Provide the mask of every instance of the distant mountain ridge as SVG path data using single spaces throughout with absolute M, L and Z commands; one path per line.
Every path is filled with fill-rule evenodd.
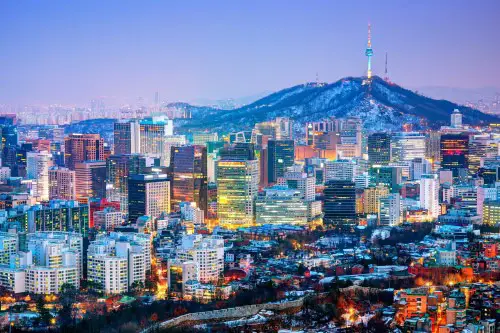
M 174 103 L 169 106 L 183 108 L 191 112 L 192 119 L 178 121 L 178 125 L 184 130 L 193 130 L 197 128 L 214 130 L 225 132 L 252 128 L 256 123 L 273 119 L 277 117 L 289 117 L 295 120 L 299 126 L 309 121 L 318 121 L 333 116 L 339 118 L 356 116 L 362 119 L 366 130 L 400 130 L 404 124 L 412 124 L 414 129 L 436 128 L 450 123 L 450 115 L 456 107 L 462 112 L 464 123 L 474 125 L 480 125 L 499 121 L 498 117 L 485 114 L 477 110 L 463 106 L 444 100 L 437 100 L 423 96 L 392 83 L 387 82 L 378 77 L 373 77 L 370 84 L 363 83 L 365 78 L 357 77 L 347 77 L 332 83 L 310 83 L 294 86 L 271 94 L 245 106 L 231 110 L 226 110 L 209 107 L 194 106 L 186 103 Z

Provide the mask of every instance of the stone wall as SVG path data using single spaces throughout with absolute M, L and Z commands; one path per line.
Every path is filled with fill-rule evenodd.
M 181 325 L 192 322 L 200 322 L 212 320 L 218 320 L 240 318 L 254 315 L 263 310 L 267 310 L 280 311 L 292 308 L 302 307 L 304 298 L 297 299 L 297 300 L 279 303 L 271 303 L 257 304 L 245 306 L 224 309 L 211 311 L 192 313 L 185 314 L 175 318 L 154 325 L 143 330 L 142 333 L 147 333 L 154 332 L 155 329 L 168 328 Z

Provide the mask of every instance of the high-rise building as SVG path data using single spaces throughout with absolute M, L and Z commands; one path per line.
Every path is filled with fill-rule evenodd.
M 99 134 L 71 134 L 65 138 L 65 165 L 71 170 L 75 170 L 75 164 L 86 161 L 93 161 L 104 160 L 104 141 Z
M 462 126 L 462 115 L 458 109 L 454 109 L 454 110 L 450 117 L 451 119 L 451 127 L 456 128 L 461 128 Z
M 240 160 L 238 161 L 228 160 L 217 161 L 217 166 L 216 170 L 217 176 L 217 207 L 218 217 L 221 225 L 234 229 L 243 226 L 247 226 L 253 224 L 254 208 L 254 201 L 258 191 L 259 177 L 259 164 L 258 160 Z
M 146 278 L 146 272 L 151 271 L 151 240 L 150 235 L 146 234 L 128 233 L 120 233 L 112 232 L 108 235 L 102 234 L 98 235 L 96 240 L 89 245 L 88 254 L 87 279 L 94 283 L 96 289 L 107 294 L 119 294 L 126 293 L 135 282 L 144 283 Z
M 391 160 L 391 136 L 387 133 L 374 133 L 369 135 L 367 143 L 368 149 L 368 156 L 370 164 L 387 165 Z
M 356 215 L 356 191 L 354 182 L 346 180 L 332 180 L 325 183 L 324 196 L 324 203 L 323 207 L 324 215 L 324 224 L 343 225 L 351 225 L 356 224 L 357 220 Z
M 135 223 L 139 217 L 146 215 L 154 219 L 158 218 L 163 213 L 170 213 L 170 182 L 166 174 L 139 174 L 137 175 L 130 175 L 128 181 L 128 203 L 129 221 Z
M 443 134 L 441 137 L 441 147 L 440 151 L 441 157 L 441 168 L 449 169 L 453 171 L 453 176 L 457 178 L 460 169 L 468 169 L 469 143 L 469 136 L 465 134 Z
M 374 186 L 366 188 L 363 192 L 363 199 L 364 207 L 363 212 L 366 214 L 378 214 L 380 206 L 380 200 L 381 198 L 389 195 L 389 188 L 380 184 L 379 186 Z
M 426 158 L 428 159 L 433 163 L 439 161 L 440 161 L 440 147 L 441 133 L 438 131 L 431 131 L 427 134 L 426 139 Z
M 275 186 L 265 189 L 264 195 L 260 195 L 256 197 L 255 205 L 256 207 L 256 224 L 281 224 L 306 225 L 308 221 L 307 206 L 307 202 L 301 198 L 301 192 L 295 189 L 290 189 L 286 186 Z
M 333 180 L 347 180 L 352 181 L 357 174 L 358 166 L 354 160 L 340 159 L 339 160 L 329 161 L 331 160 L 326 161 L 325 166 L 325 173 L 326 181 Z
M 425 158 L 426 152 L 426 137 L 420 133 L 414 132 L 403 132 L 394 134 L 391 139 L 391 160 L 394 162 L 409 162 L 416 158 Z
M 126 121 L 119 121 L 114 123 L 114 155 L 129 154 L 140 153 L 140 128 L 138 120 L 128 120 Z
M 420 206 L 423 208 L 428 210 L 428 215 L 432 218 L 436 218 L 440 215 L 439 196 L 439 182 L 437 174 L 423 174 L 420 183 Z
M 113 231 L 115 227 L 120 226 L 123 221 L 123 216 L 122 212 L 118 211 L 111 207 L 106 207 L 105 209 L 98 211 L 93 212 L 93 219 L 94 225 L 97 229 L 107 231 Z
M 216 236 L 204 237 L 198 234 L 196 235 L 188 235 L 183 237 L 181 244 L 176 250 L 176 255 L 177 259 L 183 262 L 188 261 L 194 262 L 197 266 L 199 281 L 203 283 L 215 283 L 220 279 L 224 269 L 224 240 L 220 237 Z
M 197 132 L 193 133 L 193 139 L 192 141 L 193 145 L 201 145 L 206 146 L 208 141 L 209 142 L 213 142 L 218 141 L 218 136 L 217 132 Z
M 394 193 L 386 195 L 380 198 L 379 202 L 378 217 L 378 221 L 379 225 L 384 226 L 395 226 L 401 224 L 403 220 L 403 214 L 402 203 L 401 198 L 399 193 Z
M 46 151 L 42 152 L 27 152 L 27 177 L 36 181 L 36 187 L 35 196 L 41 201 L 45 201 L 49 200 L 49 168 L 51 167 L 52 159 L 51 160 L 52 155 Z
M 186 142 L 186 137 L 183 135 L 170 135 L 164 137 L 164 153 L 161 159 L 161 165 L 168 167 L 170 166 L 172 148 L 175 147 L 180 147 L 186 145 L 187 141 Z
M 499 225 L 500 219 L 500 201 L 496 200 L 494 201 L 485 201 L 483 205 L 483 217 L 482 221 L 484 225 L 495 226 Z
M 165 144 L 165 137 L 172 136 L 173 134 L 173 121 L 163 116 L 155 116 L 140 121 L 140 153 L 153 157 L 162 158 L 165 153 L 164 142 Z
M 475 135 L 470 138 L 469 145 L 468 168 L 472 173 L 476 173 L 482 165 L 481 162 L 485 160 L 485 158 L 490 158 L 494 157 L 498 155 L 498 151 L 497 142 L 491 138 L 489 134 L 484 134 L 480 135 Z
M 374 186 L 380 186 L 380 185 L 388 187 L 392 193 L 399 192 L 400 186 L 402 182 L 402 168 L 397 166 L 385 166 L 375 165 L 370 168 L 369 172 L 370 180 L 370 184 Z
M 288 168 L 294 164 L 294 140 L 269 140 L 267 149 L 268 161 L 267 168 L 268 166 L 268 183 L 275 183 L 279 177 L 282 177 Z
M 206 147 L 191 145 L 190 146 L 172 147 L 170 169 L 170 176 L 172 184 L 172 195 L 171 199 L 172 207 L 178 207 L 180 202 L 193 202 L 207 214 L 207 188 L 208 184 L 207 177 L 207 152 Z
M 86 161 L 84 162 L 75 163 L 74 170 L 75 170 L 76 186 L 76 195 L 78 201 L 87 202 L 89 198 L 106 198 L 106 161 Z
M 137 154 L 127 154 L 125 155 L 113 155 L 107 158 L 106 163 L 106 172 L 107 198 L 111 201 L 116 201 L 120 202 L 121 212 L 128 213 L 128 179 L 130 175 L 143 173 L 146 167 L 146 159 L 144 156 Z
M 87 205 L 80 204 L 76 201 L 52 200 L 47 206 L 37 205 L 30 207 L 26 214 L 27 226 L 25 231 L 32 233 L 38 233 L 42 231 L 51 232 L 55 231 L 74 232 L 81 234 L 85 237 L 87 235 L 89 228 L 89 206 Z
M 278 185 L 285 186 L 289 187 L 291 189 L 295 189 L 300 191 L 301 198 L 306 201 L 314 201 L 316 196 L 315 189 L 316 184 L 316 180 L 314 176 L 311 176 L 306 173 L 299 171 L 287 171 L 282 177 L 278 178 Z
M 68 168 L 58 167 L 51 167 L 49 170 L 49 199 L 51 200 L 55 199 L 66 200 L 76 200 L 76 178 L 75 171 L 69 170 Z

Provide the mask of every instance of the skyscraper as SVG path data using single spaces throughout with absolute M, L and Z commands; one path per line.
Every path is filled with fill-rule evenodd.
M 462 115 L 458 109 L 454 109 L 453 113 L 451 115 L 451 127 L 456 128 L 461 128 L 462 126 Z
M 80 162 L 104 160 L 104 141 L 99 134 L 71 134 L 65 138 L 65 165 L 71 170 L 75 170 L 75 164 Z
M 369 161 L 373 166 L 373 164 L 386 165 L 390 163 L 391 157 L 391 136 L 387 133 L 374 133 L 369 135 L 367 144 L 368 146 L 368 153 Z
M 403 214 L 401 198 L 399 193 L 393 193 L 388 195 L 381 197 L 379 203 L 378 217 L 378 221 L 379 225 L 384 226 L 395 226 L 401 224 L 403 219 Z
M 437 218 L 440 213 L 439 200 L 439 182 L 437 174 L 426 174 L 421 177 L 420 183 L 420 206 L 428 211 L 429 216 L 433 218 Z
M 172 136 L 173 134 L 173 121 L 163 116 L 155 116 L 140 121 L 140 153 L 145 155 L 152 156 L 159 158 L 164 158 L 165 150 L 164 144 L 165 142 L 165 137 Z
M 197 145 L 189 145 L 191 146 L 172 147 L 170 167 L 170 176 L 172 184 L 172 207 L 177 207 L 180 202 L 193 202 L 207 214 L 207 152 L 206 147 Z
M 415 132 L 403 132 L 394 134 L 391 139 L 391 158 L 393 162 L 409 162 L 416 158 L 425 158 L 426 152 L 426 140 L 425 136 L 419 133 Z
M 135 223 L 139 217 L 146 215 L 154 219 L 159 217 L 163 213 L 170 213 L 170 182 L 166 174 L 139 174 L 137 175 L 130 175 L 128 179 L 128 203 L 129 221 Z
M 253 224 L 254 208 L 254 201 L 257 194 L 259 181 L 259 164 L 258 160 L 223 160 L 217 162 L 217 205 L 218 217 L 221 225 L 232 229 Z
M 356 191 L 354 182 L 347 180 L 332 180 L 325 183 L 324 196 L 324 203 L 323 207 L 325 224 L 336 225 L 352 225 L 357 222 L 356 215 Z
M 267 151 L 268 157 L 268 183 L 275 183 L 279 177 L 283 176 L 288 167 L 292 166 L 294 163 L 294 140 L 269 140 L 268 145 Z
M 77 200 L 81 202 L 88 202 L 88 199 L 93 198 L 105 198 L 106 194 L 106 161 L 86 161 L 79 163 L 75 163 L 76 193 Z
M 119 201 L 121 209 L 124 213 L 128 213 L 128 178 L 130 175 L 143 173 L 146 167 L 146 159 L 144 156 L 137 154 L 127 154 L 123 155 L 113 155 L 107 158 L 106 163 L 106 174 L 107 196 L 110 201 Z
M 140 128 L 139 123 L 136 119 L 131 121 L 120 121 L 114 123 L 114 155 L 125 154 L 129 154 L 140 153 Z
M 469 136 L 466 134 L 443 134 L 441 137 L 441 167 L 447 169 L 453 170 L 453 176 L 457 178 L 459 169 L 468 169 L 469 143 Z
M 49 200 L 49 169 L 52 165 L 51 154 L 45 151 L 43 152 L 27 152 L 27 177 L 36 181 L 36 195 L 40 201 L 45 201 Z
M 72 200 L 76 200 L 76 178 L 75 171 L 69 170 L 68 168 L 56 167 L 51 167 L 49 170 L 49 199 Z

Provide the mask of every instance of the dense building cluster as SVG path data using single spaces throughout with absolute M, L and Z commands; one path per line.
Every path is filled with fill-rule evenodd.
M 466 328 L 473 332 L 494 332 L 499 308 L 497 282 L 500 272 L 500 260 L 498 255 L 500 211 L 499 150 L 500 132 L 495 124 L 480 129 L 465 126 L 457 109 L 451 115 L 451 125 L 434 131 L 372 132 L 364 130 L 359 118 L 325 119 L 300 125 L 285 117 L 259 123 L 247 131 L 220 134 L 203 131 L 177 132 L 169 115 L 154 113 L 147 117 L 115 121 L 112 140 L 106 140 L 98 134 L 63 133 L 59 127 L 16 124 L 15 116 L 1 116 L 0 223 L 0 286 L 13 298 L 66 294 L 69 287 L 85 294 L 75 309 L 83 321 L 92 300 L 116 306 L 141 297 L 164 302 L 193 302 L 208 305 L 217 301 L 232 302 L 246 292 L 270 283 L 281 292 L 271 298 L 289 299 L 293 295 L 313 293 L 337 284 L 390 290 L 392 302 L 377 310 L 359 307 L 344 316 L 343 326 L 358 325 L 356 316 L 382 314 L 388 327 L 398 327 L 406 331 L 455 332 Z M 20 324 L 21 315 L 10 314 L 7 321 Z

